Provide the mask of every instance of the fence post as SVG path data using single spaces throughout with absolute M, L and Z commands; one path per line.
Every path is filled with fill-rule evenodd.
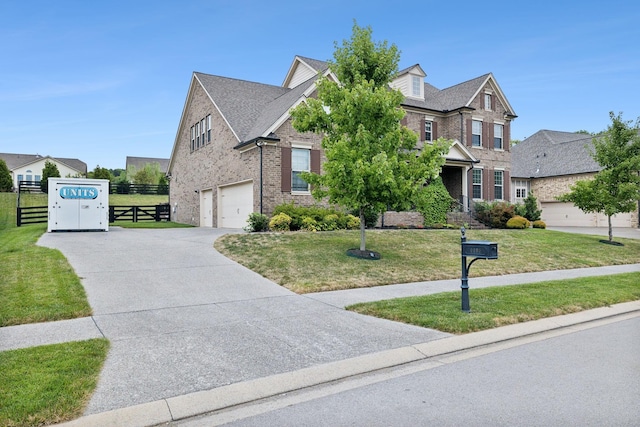
M 21 215 L 22 211 L 20 207 L 17 207 L 17 227 L 20 227 L 21 225 Z
M 135 206 L 133 208 L 133 221 L 134 223 L 137 222 L 137 218 L 138 208 L 139 207 Z

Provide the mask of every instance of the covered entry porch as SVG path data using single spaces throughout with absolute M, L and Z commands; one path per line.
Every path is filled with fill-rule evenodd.
M 471 177 L 471 171 L 474 164 L 480 162 L 470 152 L 467 148 L 455 140 L 446 156 L 446 160 L 440 175 L 445 186 L 450 195 L 458 204 L 458 211 L 467 212 L 471 209 L 469 204 L 470 196 L 469 192 L 471 187 L 470 183 Z

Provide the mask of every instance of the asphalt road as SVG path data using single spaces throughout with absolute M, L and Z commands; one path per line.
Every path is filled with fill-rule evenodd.
M 560 335 L 543 336 L 518 345 L 475 350 L 440 360 L 411 365 L 399 370 L 373 374 L 322 387 L 290 394 L 205 417 L 177 422 L 174 426 L 191 427 L 219 425 L 240 426 L 556 426 L 638 426 L 640 421 L 640 319 L 637 314 L 632 318 L 596 325 L 588 325 L 580 331 L 570 331 Z

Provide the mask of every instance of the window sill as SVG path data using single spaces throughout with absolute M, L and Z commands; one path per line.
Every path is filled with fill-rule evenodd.
M 292 190 L 291 193 L 291 195 L 311 195 L 311 192 L 309 191 L 296 191 Z

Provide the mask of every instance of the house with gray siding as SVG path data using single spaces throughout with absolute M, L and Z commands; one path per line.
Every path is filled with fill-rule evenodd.
M 336 81 L 326 62 L 296 55 L 281 85 L 277 86 L 196 72 L 192 76 L 168 165 L 172 220 L 200 226 L 238 228 L 244 227 L 250 212 L 261 212 L 269 216 L 277 205 L 292 202 L 298 205 L 311 205 L 317 203 L 311 196 L 308 184 L 301 179 L 300 173 L 306 171 L 321 173 L 323 158 L 320 135 L 299 133 L 292 126 L 289 111 L 307 98 L 315 96 L 315 81 L 320 73 Z M 510 200 L 511 165 L 510 140 L 510 124 L 517 116 L 493 75 L 489 73 L 441 90 L 425 82 L 426 72 L 417 64 L 399 72 L 390 86 L 406 95 L 402 107 L 407 111 L 402 123 L 420 136 L 416 150 L 440 137 L 454 140 L 441 175 L 449 193 L 467 210 L 473 200 Z M 384 216 L 386 224 L 393 224 L 394 212 Z M 398 212 L 396 221 L 406 223 Z

